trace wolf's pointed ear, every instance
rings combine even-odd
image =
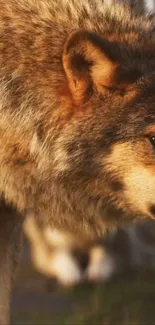
[[[98,90],[98,91],[103,92],[105,88],[120,89],[124,90],[132,83],[137,79],[137,71],[133,71],[133,69],[128,69],[121,64],[121,51],[118,43],[107,40],[102,38],[97,34],[93,32],[89,32],[85,30],[79,30],[72,33],[69,37],[64,47],[63,58],[63,64],[64,68],[68,81],[70,90],[72,94],[74,100],[79,104],[87,100],[93,85],[94,84]]]

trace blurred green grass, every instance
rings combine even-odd
[[[44,292],[45,306],[47,301],[49,307],[45,310],[39,306],[38,308],[32,304],[31,308],[26,309],[26,307],[23,302],[24,309],[15,307],[12,312],[12,325],[33,324],[39,325],[48,324],[55,325],[59,324],[64,325],[93,325],[97,324],[102,325],[151,325],[155,324],[155,271],[150,271],[142,270],[140,271],[132,271],[123,273],[116,276],[110,281],[104,284],[99,283],[94,285],[90,284],[84,284],[74,288],[66,289],[58,287],[51,292]],[[56,312],[52,306],[56,305]],[[30,287],[28,291],[31,298]],[[20,292],[18,292],[19,298],[20,300]],[[66,300],[68,304],[64,304]],[[42,294],[40,290],[40,295]]]

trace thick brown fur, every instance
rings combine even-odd
[[[147,0],[146,1],[144,0],[118,0],[120,1],[116,0],[116,1],[114,0],[115,4],[117,2],[123,3],[122,4],[126,3],[124,4],[128,5],[135,14],[140,14],[144,15],[146,11],[146,4]]]
[[[155,153],[153,138],[155,134],[155,96],[154,92],[155,76],[155,53],[154,22],[149,18],[135,16],[130,9],[121,5],[106,6],[103,0],[60,0],[0,0],[0,193],[6,202],[13,205],[23,216],[29,213],[37,216],[42,223],[83,235],[91,239],[101,235],[107,227],[111,227],[128,220],[155,216]],[[12,259],[9,254],[9,260],[1,270],[1,274],[6,274],[5,283],[9,283],[11,277]],[[1,247],[7,247],[8,239],[18,221],[14,217],[8,235],[3,236]],[[1,223],[1,229],[6,230],[5,221]],[[7,311],[2,321],[7,323]],[[11,290],[11,284],[8,291],[4,290],[5,294]],[[15,215],[20,220],[17,211]]]
[[[62,227],[78,232],[85,233],[89,236],[100,235],[104,230],[105,226],[122,220],[135,218],[139,215],[153,215],[150,209],[154,204],[153,194],[155,185],[150,180],[154,173],[154,153],[148,138],[150,133],[145,130],[147,126],[154,123],[154,90],[155,46],[152,23],[146,17],[134,18],[130,11],[120,6],[106,7],[102,1],[61,1],[61,5],[56,0],[40,1],[6,1],[0,0],[0,99],[0,190],[7,201],[11,203],[20,211],[25,214],[29,211],[57,227]],[[148,192],[142,206],[139,205],[140,197],[135,196],[137,190],[133,177],[144,170],[144,176],[141,183],[141,191],[145,190],[144,182],[148,182]],[[131,190],[132,185],[134,190],[132,195]],[[137,165],[135,170],[135,160]]]

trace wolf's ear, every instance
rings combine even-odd
[[[64,68],[68,81],[70,90],[72,94],[74,100],[79,104],[87,100],[88,97],[93,84],[95,85],[99,92],[103,92],[105,88],[114,89],[122,89],[124,90],[132,83],[137,79],[137,71],[132,71],[126,67],[121,63],[121,50],[118,43],[107,40],[102,38],[97,34],[93,32],[89,32],[85,30],[79,30],[72,33],[69,37],[64,47],[63,58],[63,64]]]

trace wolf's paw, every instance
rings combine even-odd
[[[113,258],[110,254],[111,253],[106,252],[102,246],[97,246],[93,248],[92,249],[90,253],[90,262],[86,271],[86,275],[89,281],[105,281],[109,279],[115,271],[116,265],[115,267],[115,262]]]
[[[54,273],[59,283],[63,284],[61,285],[70,286],[75,285],[81,282],[82,278],[82,273],[74,258],[66,251],[60,251],[56,253],[55,256],[52,261],[52,268],[54,269]]]

